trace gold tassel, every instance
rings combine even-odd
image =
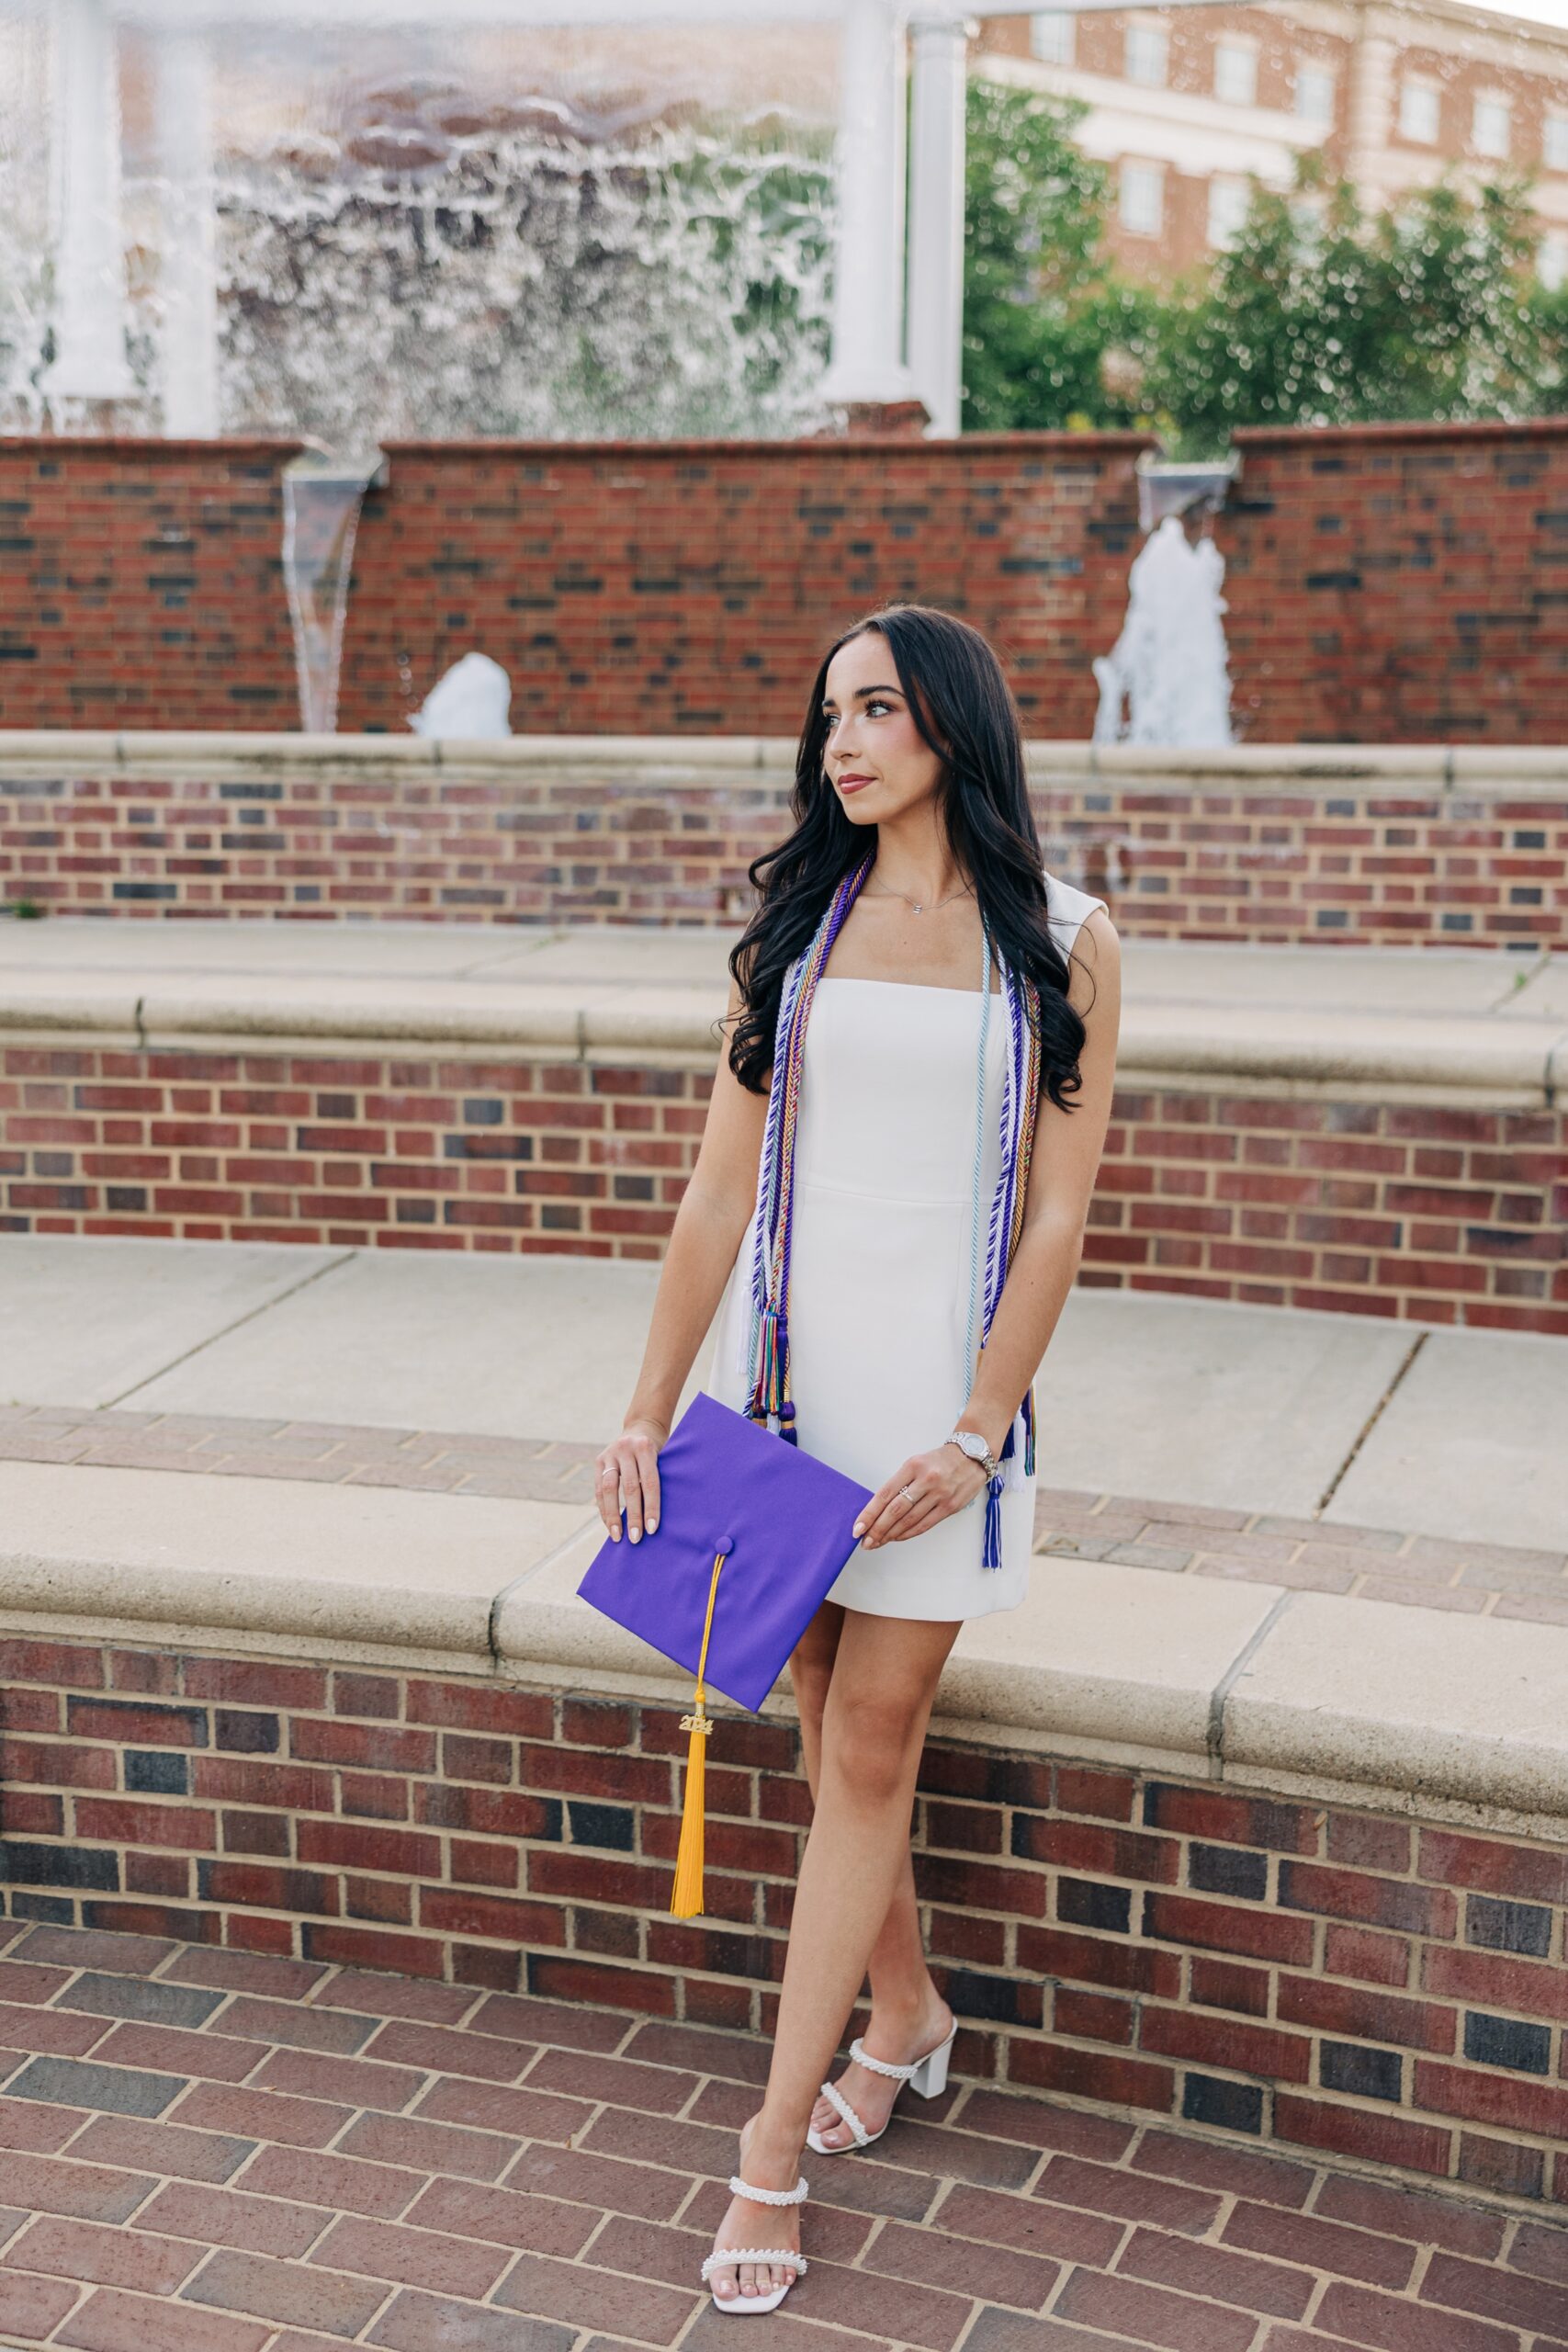
[[[713,1724],[705,1713],[705,1674],[720,1567],[730,1546],[728,1541],[717,1551],[713,1568],[694,1695],[694,1712],[680,1718],[680,1727],[690,1733],[681,1833],[670,1912],[680,1918],[699,1916],[704,1906],[705,1740]]]

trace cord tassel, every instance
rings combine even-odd
[[[999,1475],[987,1482],[982,1560],[982,1567],[986,1569],[999,1569],[1001,1566],[1001,1514],[1000,1500],[1003,1480]]]
[[[680,1718],[680,1727],[690,1733],[683,1798],[682,1826],[670,1908],[671,1916],[685,1918],[699,1915],[703,1911],[705,1805],[705,1741],[713,1724],[705,1713],[705,1674],[719,1575],[724,1557],[733,1548],[731,1539],[726,1537],[716,1553],[698,1665],[693,1713]]]

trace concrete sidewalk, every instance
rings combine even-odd
[[[617,1422],[636,1376],[659,1268],[618,1261],[42,1236],[0,1238],[0,1404],[223,1416],[598,1445]],[[1172,1296],[1078,1290],[1071,1296],[1042,1374],[1042,1484],[1063,1488],[1518,1546],[1562,1550],[1568,1510],[1568,1350],[1553,1339],[1398,1326],[1362,1317],[1279,1311]],[[687,1393],[707,1368],[704,1349]]]

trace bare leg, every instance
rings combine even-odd
[[[911,1856],[906,1842],[897,1883],[868,1962],[873,2011],[863,2037],[870,2054],[898,2064],[907,2063],[942,2041],[952,2022],[952,2013],[931,1975],[920,1933]],[[823,1604],[790,1660],[807,1778],[815,1799],[819,1784],[822,1717],[846,1611],[836,1603]],[[852,2061],[837,2083],[870,2132],[877,2132],[886,2122],[901,2086]],[[819,2138],[837,2147],[852,2143],[853,2135],[835,2107],[819,2095],[810,2120]]]
[[[761,2188],[793,2187],[818,2090],[908,1862],[909,1824],[917,1770],[936,1686],[960,1623],[883,1618],[846,1610],[823,1713],[814,1815],[798,1879],[770,2074],[761,2110],[750,2120],[741,2146],[746,2176]],[[733,2199],[716,2240],[716,2246],[798,2244],[798,2211]],[[769,2291],[790,2275],[787,2267],[762,2264],[714,2273],[717,2295]]]

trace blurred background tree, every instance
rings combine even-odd
[[[1106,353],[1145,345],[1157,298],[1116,274],[1104,238],[1111,179],[1105,166],[1085,156],[1073,141],[1072,130],[1089,110],[1083,103],[975,77],[968,85],[963,413],[965,431],[998,431],[1127,424],[1134,419],[1132,401],[1115,390],[1116,369],[1104,368]]]
[[[1288,195],[1255,185],[1247,219],[1230,248],[1168,291],[1130,280],[1113,266],[1105,241],[1110,175],[1072,145],[1079,104],[978,81],[970,85],[964,413],[965,430],[1140,425],[1158,431],[1172,455],[1217,456],[1236,425],[1513,419],[1561,410],[1568,385],[1568,289],[1549,292],[1536,277],[1527,184],[1484,187],[1472,198],[1442,182],[1391,209],[1365,212],[1348,184],[1329,180],[1313,157]]]

